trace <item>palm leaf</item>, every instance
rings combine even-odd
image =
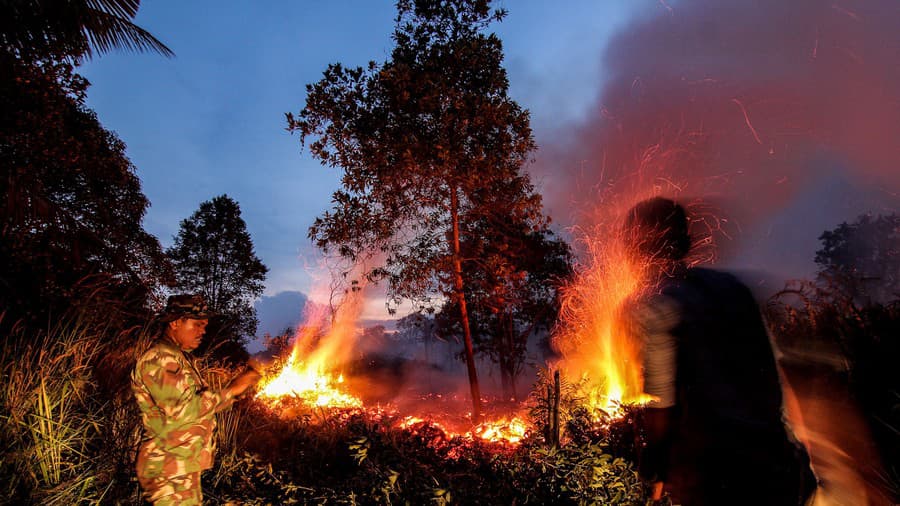
[[[134,24],[129,20],[115,14],[89,8],[90,14],[84,17],[82,31],[89,44],[88,56],[95,52],[101,54],[109,52],[115,49],[123,49],[137,52],[152,51],[171,58],[175,54],[164,44],[147,31]]]
[[[139,52],[152,51],[168,57],[175,56],[170,49],[148,32],[133,23],[140,5],[140,0],[0,0],[0,44],[21,54],[40,55],[65,55],[76,59],[85,55],[90,56],[109,52],[114,49],[122,49]]]
[[[123,18],[133,19],[136,15],[140,5],[140,0],[85,0],[84,5],[90,9],[107,13]]]

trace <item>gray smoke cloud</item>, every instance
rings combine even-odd
[[[659,3],[655,9],[641,13],[611,41],[602,62],[607,79],[587,119],[540,140],[541,148],[532,171],[541,184],[548,211],[566,225],[588,226],[614,193],[622,200],[654,193],[690,200],[701,198],[717,211],[722,232],[716,235],[722,258],[728,265],[766,270],[784,278],[809,276],[820,233],[865,212],[894,213],[900,201],[900,14],[900,3],[891,0],[879,1],[748,0],[740,1],[697,0]]]

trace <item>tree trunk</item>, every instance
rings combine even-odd
[[[463,330],[467,367],[473,406],[472,420],[473,424],[479,423],[481,418],[481,400],[473,349],[472,341],[462,275],[460,244],[459,215],[459,203],[457,189],[454,185],[451,189],[452,250],[455,294],[459,302],[461,323]]]
[[[504,399],[504,401],[510,401],[517,402],[518,400],[515,385],[515,375],[509,362],[504,360],[500,363],[501,375],[501,383]]]
[[[503,318],[503,324],[499,326],[500,335],[498,338],[501,344],[499,362],[504,400],[509,400],[518,401],[515,387],[517,362],[515,340],[512,327],[512,321],[508,314],[505,314]]]
[[[558,368],[554,373],[554,380],[552,388],[552,394],[550,395],[551,401],[550,405],[549,444],[553,447],[559,447],[560,429],[559,405],[560,403],[561,387],[560,374]],[[548,384],[548,390],[551,390],[551,388]]]

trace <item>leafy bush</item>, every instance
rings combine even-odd
[[[613,433],[632,425],[593,426],[591,433],[553,450],[545,447],[542,435],[531,434],[518,446],[450,436],[430,422],[421,422],[406,429],[399,427],[400,418],[395,414],[375,410],[311,411],[284,403],[277,412],[252,400],[238,408],[245,445],[239,457],[220,456],[207,495],[213,503],[239,497],[243,500],[313,503],[348,504],[639,504],[645,500],[645,491],[630,462],[609,452],[609,442],[632,438],[633,434],[622,436]],[[281,415],[287,412],[293,413],[285,419]]]

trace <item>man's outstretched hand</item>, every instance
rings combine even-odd
[[[234,378],[228,386],[227,388],[234,397],[237,397],[253,386],[261,379],[261,375],[254,368],[249,368]]]

